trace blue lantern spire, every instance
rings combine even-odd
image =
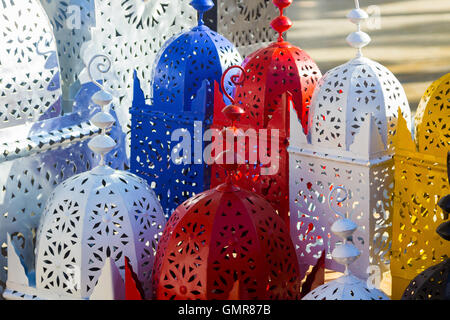
[[[214,7],[214,4],[212,0],[192,0],[190,3],[191,6],[195,8],[198,12],[199,16],[198,17],[198,26],[202,26],[204,24],[203,17],[204,13]]]
[[[210,168],[202,157],[205,146],[203,135],[211,126],[214,107],[214,85],[220,82],[223,72],[232,65],[240,65],[242,61],[240,54],[231,42],[204,24],[203,14],[215,6],[212,0],[192,0],[190,3],[199,13],[198,25],[180,34],[175,35],[164,44],[157,55],[150,84],[152,86],[150,104],[147,106],[136,72],[133,104],[131,110],[131,150],[130,161],[131,171],[145,179],[151,184],[163,207],[170,214],[179,205],[192,196],[208,189],[210,185]],[[172,140],[172,133],[183,136]],[[190,151],[183,147],[188,145],[192,146]],[[227,88],[230,93],[233,88]]]

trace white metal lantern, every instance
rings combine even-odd
[[[332,257],[336,262],[345,266],[344,275],[335,280],[317,287],[306,295],[302,300],[390,300],[382,291],[375,288],[370,288],[365,281],[353,275],[348,266],[360,257],[361,253],[352,242],[347,241],[359,226],[347,217],[335,211],[341,218],[333,223],[331,230],[335,235],[343,239],[343,243],[336,246],[332,253]],[[330,195],[339,190],[347,191],[341,187],[336,187],[331,191]],[[347,199],[347,194],[341,198],[336,198],[337,202],[341,202]],[[331,209],[331,200],[330,207]]]
[[[368,278],[367,268],[371,265],[379,266],[382,272],[388,270],[389,258],[393,184],[393,148],[392,139],[396,131],[398,110],[400,109],[410,128],[410,111],[406,95],[400,83],[390,71],[378,63],[363,56],[361,49],[370,42],[370,37],[360,29],[360,25],[368,16],[355,0],[356,7],[347,17],[359,28],[347,38],[347,42],[359,51],[356,58],[327,72],[322,78],[315,90],[310,108],[308,136],[304,134],[301,126],[296,117],[291,116],[290,165],[290,206],[291,234],[302,269],[306,270],[309,265],[315,265],[324,249],[326,253],[326,268],[343,272],[343,267],[331,259],[331,249],[339,239],[330,232],[333,216],[326,204],[328,192],[335,186],[347,185],[350,200],[345,204],[353,221],[359,226],[354,235],[355,244],[362,252],[361,258],[351,266],[353,273],[362,278]],[[291,115],[295,112],[291,106]]]
[[[17,299],[34,297],[41,299],[98,299],[124,296],[112,294],[110,289],[120,286],[125,272],[125,256],[129,259],[143,288],[146,297],[150,297],[151,289],[151,277],[158,239],[162,233],[165,223],[163,211],[154,193],[144,180],[130,173],[113,169],[105,165],[104,156],[115,147],[115,141],[105,133],[114,125],[114,118],[103,109],[111,102],[112,98],[110,94],[102,90],[93,95],[92,101],[102,107],[102,111],[94,115],[91,122],[102,130],[102,134],[95,137],[89,143],[90,149],[101,156],[100,165],[90,171],[71,177],[58,186],[50,196],[39,226],[37,238],[35,270],[27,271],[12,245],[8,245],[9,256],[7,289],[4,294],[4,298]],[[101,68],[106,65],[97,65],[101,72],[107,71]],[[94,60],[97,56],[90,62],[89,71]]]

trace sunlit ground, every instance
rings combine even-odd
[[[363,27],[363,31],[367,32],[372,38],[371,44],[363,50],[365,56],[379,62],[390,69],[397,77],[403,85],[407,94],[412,111],[415,111],[422,95],[431,83],[450,71],[450,0],[360,0],[361,7],[369,11],[372,17]],[[289,41],[307,51],[318,64],[323,73],[336,66],[344,63],[355,56],[355,50],[347,45],[345,39],[349,33],[355,30],[355,26],[344,17],[354,6],[354,0],[295,0],[286,14],[293,20],[294,25],[288,34]]]

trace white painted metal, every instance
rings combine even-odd
[[[163,211],[154,193],[144,180],[130,173],[112,169],[104,164],[104,155],[114,147],[114,141],[105,133],[113,124],[106,115],[105,104],[101,102],[103,114],[94,118],[93,122],[101,124],[102,134],[94,138],[89,145],[93,151],[101,155],[100,165],[90,171],[71,177],[59,185],[50,196],[38,230],[37,238],[35,271],[24,275],[25,269],[16,268],[24,263],[18,259],[9,260],[15,265],[8,266],[13,270],[19,270],[20,276],[15,273],[11,274],[11,281],[7,281],[7,289],[4,298],[36,297],[42,299],[89,299],[94,292],[94,298],[123,297],[117,290],[122,285],[113,281],[122,281],[108,259],[112,259],[123,279],[126,255],[141,282],[147,297],[151,295],[151,276],[157,243],[165,224]],[[108,97],[105,92],[98,97]],[[11,253],[14,257],[15,250],[11,248]],[[105,292],[112,288],[115,292]],[[25,283],[24,279],[32,279]]]
[[[328,192],[332,187],[344,185],[348,187],[349,199],[345,205],[352,219],[358,226],[353,238],[355,245],[362,251],[361,256],[351,267],[354,274],[361,278],[368,278],[367,269],[370,265],[379,265],[382,271],[388,271],[389,257],[393,185],[392,158],[394,151],[392,139],[396,132],[397,116],[399,109],[410,126],[410,110],[405,93],[400,83],[390,71],[378,63],[362,56],[361,48],[369,43],[370,37],[360,30],[360,24],[368,15],[358,7],[349,14],[349,19],[358,26],[357,31],[348,37],[349,44],[358,50],[356,58],[327,72],[322,78],[315,90],[310,108],[309,129],[308,135],[304,134],[296,116],[291,116],[290,165],[290,197],[291,235],[297,251],[299,262],[305,270],[310,265],[314,265],[321,255],[322,249],[326,251],[326,268],[343,272],[343,267],[331,259],[331,249],[339,239],[330,230],[335,215],[326,205]],[[291,115],[296,113],[291,106]]]

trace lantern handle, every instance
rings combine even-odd
[[[98,87],[102,90],[104,90],[104,86],[97,81],[96,81],[92,75],[92,68],[94,61],[98,58],[102,58],[106,60],[107,62],[106,64],[101,62],[100,62],[96,65],[96,69],[101,73],[104,74],[109,72],[111,68],[112,64],[110,58],[107,56],[103,54],[95,54],[91,59],[88,64],[88,68],[87,69],[90,80]]]
[[[348,194],[347,190],[344,187],[340,186],[336,186],[335,188],[334,186],[330,193],[328,203],[329,201],[329,207],[339,216],[343,218],[346,218],[346,215],[340,212],[332,206],[332,199],[334,194],[339,190],[343,191],[345,196],[339,197],[336,194],[336,201],[338,204],[343,202],[347,200]]]
[[[235,99],[226,91],[225,84],[225,79],[227,74],[233,69],[237,69],[241,70],[242,74],[242,75],[236,75],[238,74],[233,75],[230,77],[230,81],[236,86],[241,85],[244,83],[244,78],[243,76],[241,80],[239,80],[243,74],[245,74],[245,69],[237,64],[226,69],[221,78],[221,86],[222,90],[227,98],[231,101],[232,104],[235,104]]]

